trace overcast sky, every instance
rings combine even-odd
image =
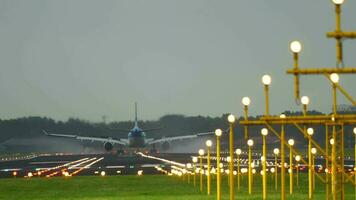
[[[252,98],[251,114],[260,114],[264,112],[263,88],[260,79],[265,72],[272,76],[271,95],[271,113],[277,114],[285,110],[299,110],[293,98],[293,77],[284,73],[288,68],[292,67],[292,56],[288,48],[289,42],[294,39],[300,39],[303,43],[303,51],[300,57],[300,66],[315,67],[328,67],[335,66],[335,40],[325,38],[325,33],[334,29],[334,5],[328,0],[197,0],[126,0],[0,0],[0,118],[12,118],[26,116],[46,116],[65,121],[68,117],[77,117],[92,121],[101,121],[101,116],[106,115],[109,121],[134,119],[133,105],[136,100],[139,104],[139,118],[146,120],[157,119],[164,114],[173,114],[221,116],[222,113],[242,114],[241,98],[246,95]],[[301,78],[301,94],[310,96],[311,102],[310,108],[327,112],[331,111],[331,93],[329,84],[324,77],[310,76]],[[347,0],[343,7],[342,26],[349,31],[356,30],[356,0]],[[345,65],[356,66],[356,41],[346,41],[345,46]],[[351,95],[356,96],[356,78],[349,75],[341,77],[341,83]],[[340,97],[340,103],[348,103],[344,98]]]

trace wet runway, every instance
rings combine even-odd
[[[143,157],[139,155],[123,155],[101,154],[90,154],[86,155],[41,155],[36,157],[34,156],[29,158],[14,160],[0,161],[0,178],[13,177],[39,176],[44,177],[61,176],[65,175],[69,176],[92,175],[100,175],[105,172],[105,175],[118,175],[137,174],[141,169],[144,174],[154,174],[159,173],[155,167],[157,166],[166,167],[166,163],[159,160],[152,159]],[[169,155],[161,155],[161,157],[177,157],[179,161],[179,155],[175,156]]]

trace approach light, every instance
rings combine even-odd
[[[278,155],[280,151],[279,150],[278,148],[275,148],[273,151],[275,155]]]
[[[330,78],[333,83],[335,84],[339,82],[339,75],[336,73],[332,73],[331,75],[330,73]]]
[[[296,41],[292,41],[290,44],[290,50],[294,53],[300,53],[301,49],[302,51],[302,46],[300,42],[295,40]]]
[[[231,113],[228,117],[228,122],[230,123],[234,123],[235,121],[235,116],[232,114]]]
[[[354,127],[353,132],[355,135],[356,133],[356,127]]]
[[[271,76],[269,75],[263,75],[262,78],[262,83],[267,86],[270,85],[272,80],[271,81]]]
[[[247,142],[248,146],[251,146],[249,147],[253,146],[254,143],[252,139],[249,139]]]
[[[292,146],[294,145],[295,141],[293,139],[289,139],[288,142],[289,145]]]
[[[280,117],[281,119],[285,119],[286,117],[286,115],[285,114],[281,114]]]
[[[238,155],[241,155],[242,151],[241,149],[236,149],[235,153]]]
[[[192,168],[192,164],[191,163],[187,163],[186,166],[188,169]]]
[[[307,96],[302,96],[301,99],[301,103],[304,105],[308,105],[310,101],[309,102],[309,97]]]
[[[215,135],[219,137],[222,135],[222,130],[220,129],[216,129],[215,131]]]
[[[103,176],[107,175],[106,174],[106,172],[105,171],[101,171],[100,175]]]
[[[198,162],[198,158],[196,157],[192,157],[192,159],[193,163],[197,163]]]
[[[227,162],[231,162],[231,157],[229,155],[226,159]]]
[[[332,0],[334,4],[339,5],[343,4],[344,2],[344,0]]]
[[[249,97],[243,97],[242,100],[242,104],[245,106],[249,106],[251,102]]]
[[[206,146],[209,147],[213,146],[212,145],[212,141],[211,140],[207,140],[206,142]]]
[[[296,155],[295,159],[298,163],[301,159],[301,156],[300,155]]]
[[[262,130],[261,128],[261,133],[263,136],[267,136],[268,134],[268,129],[267,128],[263,128]]]
[[[330,139],[330,144],[333,145],[334,145],[335,142],[333,138]]]
[[[311,153],[315,155],[317,153],[317,149],[315,148],[311,148]]]
[[[204,153],[204,149],[200,149],[198,152],[200,156],[203,156],[205,152]]]
[[[314,134],[314,129],[312,128],[308,128],[307,130],[307,134],[311,136]]]

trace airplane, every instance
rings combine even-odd
[[[155,144],[160,144],[163,146],[169,146],[171,141],[179,140],[196,138],[208,135],[213,135],[215,132],[206,132],[189,135],[179,136],[167,137],[163,137],[158,139],[152,138],[146,138],[146,131],[158,130],[156,129],[144,130],[139,128],[138,124],[137,111],[137,103],[135,103],[135,117],[134,126],[131,130],[127,130],[128,134],[127,139],[123,138],[117,139],[119,138],[105,137],[94,137],[75,135],[64,134],[50,133],[45,130],[42,130],[45,135],[54,137],[58,137],[76,139],[82,141],[100,142],[103,143],[104,149],[107,151],[112,151],[115,145],[120,145],[123,147],[127,147],[139,149],[140,148],[144,148],[150,145],[153,145],[153,149]]]

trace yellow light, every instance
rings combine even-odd
[[[223,168],[223,163],[220,163],[219,166],[221,168]]]
[[[200,156],[203,156],[205,152],[204,151],[203,149],[200,149],[198,152]]]
[[[289,145],[292,146],[294,145],[295,141],[293,139],[289,139],[288,142]]]
[[[275,148],[273,151],[275,155],[278,155],[280,151],[279,150],[278,148]]]
[[[256,173],[256,169],[252,169],[252,173],[255,174]]]
[[[307,96],[302,96],[301,99],[301,103],[304,105],[308,105],[309,103],[309,97]]]
[[[268,129],[267,128],[263,128],[262,130],[261,128],[261,133],[263,136],[267,136],[268,134]]]
[[[332,73],[331,75],[330,73],[330,78],[333,83],[338,83],[339,81],[339,75],[336,73]]]
[[[212,141],[211,140],[207,140],[206,142],[206,146],[209,147],[213,146],[212,145]]]
[[[343,4],[344,2],[344,0],[332,0],[334,4],[339,5]]]
[[[312,136],[314,133],[314,129],[312,128],[308,128],[307,131],[308,135]]]
[[[196,157],[192,157],[192,159],[193,163],[197,163],[198,162],[198,158]]]
[[[215,135],[219,137],[222,135],[222,130],[220,129],[216,129],[215,131]]]
[[[235,116],[231,114],[228,116],[228,122],[233,123],[235,122]]]
[[[334,145],[334,139],[332,137],[330,140],[330,144],[333,145]]]
[[[280,118],[285,119],[286,117],[286,115],[285,114],[281,114],[280,117]]]
[[[27,176],[30,177],[34,176],[33,175],[32,172],[28,172]]]
[[[315,148],[311,148],[311,152],[312,154],[316,154],[317,153],[317,149]]]
[[[186,166],[188,169],[191,168],[192,168],[192,164],[191,163],[187,163]]]
[[[241,149],[236,149],[235,153],[238,155],[241,155],[242,152]]]
[[[105,171],[101,171],[100,175],[103,176],[107,175],[106,174],[106,172]]]
[[[271,168],[270,170],[272,174],[273,173],[275,172],[275,168]]]
[[[253,146],[254,143],[252,139],[249,139],[247,142],[248,146]]]
[[[250,102],[250,98],[248,97],[243,97],[242,100],[242,104],[245,106],[249,106],[251,101]]]
[[[226,159],[227,162],[231,162],[231,157],[229,155]]]
[[[294,53],[300,53],[301,49],[302,51],[302,46],[300,42],[298,41],[292,41],[290,44],[290,50]]]
[[[263,156],[261,156],[260,159],[263,163],[265,161],[265,157]]]
[[[265,85],[270,85],[272,80],[271,81],[271,76],[269,75],[263,75],[262,78],[262,83]]]
[[[353,132],[355,135],[356,133],[356,127],[354,127]]]
[[[301,159],[301,156],[300,155],[296,155],[295,159],[298,163]]]
[[[138,172],[137,170],[137,175],[140,176],[144,175],[143,174],[143,170],[139,170]],[[180,172],[179,175],[180,177],[182,174],[182,172]]]

